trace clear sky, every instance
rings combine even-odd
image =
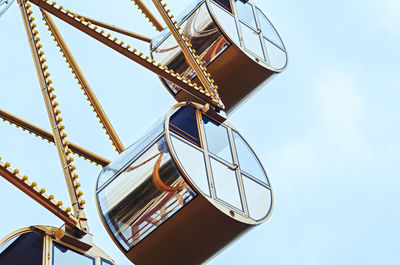
[[[289,53],[289,68],[262,89],[231,116],[230,120],[242,133],[254,148],[268,171],[275,197],[274,213],[267,222],[249,232],[208,263],[213,265],[232,264],[310,265],[363,264],[400,264],[399,236],[400,135],[400,69],[398,65],[400,58],[400,2],[395,0],[370,1],[362,0],[325,2],[313,0],[295,1],[283,1],[257,0],[259,5],[279,31]],[[57,21],[62,32],[125,145],[130,145],[175,103],[155,75],[62,23]],[[50,128],[17,5],[15,4],[0,20],[0,108],[14,113],[46,129]],[[40,31],[66,127],[70,140],[112,159],[116,156],[87,104],[45,30]],[[57,155],[54,147],[5,123],[0,122],[0,156],[67,204],[68,197]],[[61,222],[0,178],[1,237],[16,229],[34,224],[45,224],[59,226]],[[130,1],[72,0],[62,2],[65,8],[154,37],[155,33]],[[94,202],[94,186],[100,169],[77,158],[76,161],[87,203],[86,209],[95,242],[120,264],[130,264],[114,245],[102,226]],[[169,8],[176,14],[186,6],[186,1],[168,0]],[[146,44],[131,39],[131,45],[148,52]],[[36,17],[39,22],[39,12],[35,10]]]

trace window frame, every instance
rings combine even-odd
[[[167,132],[167,139],[173,137],[174,137],[188,145],[203,153],[203,157],[205,160],[206,171],[208,179],[209,188],[211,196],[206,195],[197,187],[196,183],[191,183],[199,193],[217,203],[233,211],[233,212],[256,222],[262,221],[253,219],[250,215],[248,205],[248,201],[245,192],[243,178],[246,177],[258,184],[271,191],[271,197],[272,195],[272,189],[266,172],[260,160],[252,148],[239,132],[229,124],[221,123],[205,113],[197,107],[191,104],[185,103],[181,103],[179,107],[190,106],[196,109],[197,122],[200,135],[201,146],[199,147],[188,141],[172,131]],[[229,168],[235,171],[236,181],[238,185],[238,190],[242,206],[242,210],[241,210],[217,197],[214,177],[211,165],[211,158]],[[227,130],[228,135],[227,135],[231,150],[232,159],[232,163],[228,162],[209,151],[207,142],[203,116],[210,120],[211,120],[223,127]],[[254,157],[260,165],[262,170],[266,177],[268,185],[240,169],[239,161],[233,133],[235,132],[243,139],[244,143],[248,146]],[[179,167],[182,172],[187,178],[191,179],[181,163]],[[174,148],[172,142],[170,142],[177,163],[180,163]],[[266,217],[268,217],[273,206],[266,212]],[[168,119],[176,112],[174,110],[169,116]],[[165,121],[169,123],[169,119]],[[271,199],[271,204],[274,202]]]

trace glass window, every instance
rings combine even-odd
[[[261,43],[260,38],[258,33],[242,23],[240,23],[243,37],[244,44],[247,50],[251,52],[255,55],[263,60],[265,60],[264,54],[263,52]]]
[[[206,67],[220,54],[230,45],[214,22],[204,1],[179,24],[186,37],[191,41],[192,47],[203,62],[205,67]],[[183,53],[173,36],[169,35],[166,39],[163,40],[159,46],[152,51],[151,56],[157,61],[178,73],[185,78],[193,81],[196,77],[196,73],[187,63]],[[183,89],[168,81],[163,79],[165,83],[173,94],[177,94]]]
[[[211,4],[212,10],[217,19],[218,19],[219,23],[225,32],[231,39],[233,42],[240,46],[239,37],[235,19],[233,16],[212,2],[210,2]]]
[[[190,188],[181,176],[174,163],[167,149],[165,136],[149,148],[104,188],[98,194],[98,200],[101,212],[109,228],[121,246],[127,251],[142,240],[196,196],[195,192]],[[160,183],[160,179],[165,185],[172,187],[180,187],[179,191],[166,191],[161,188],[155,183]]]
[[[208,179],[206,171],[205,164],[204,153],[178,139],[177,137],[171,136],[172,145],[180,163],[186,172],[189,177],[202,192],[207,195],[211,197],[210,193]]]
[[[271,191],[267,188],[257,183],[246,176],[242,175],[245,194],[250,217],[255,220],[260,220],[267,216],[271,208]]]
[[[205,132],[207,145],[209,152],[219,157],[232,164],[232,156],[231,149],[228,136],[228,132],[227,128],[211,119],[203,115],[204,128]]]
[[[240,169],[246,173],[268,185],[267,177],[259,161],[254,153],[250,147],[240,135],[236,132],[232,130],[233,134],[234,140],[238,158],[239,165]]]
[[[0,247],[0,253],[4,253],[2,252],[7,249],[11,244],[19,238],[19,236],[15,237],[9,240],[4,244]]]
[[[179,23],[187,17],[193,10],[197,8],[197,6],[203,1],[201,0],[197,0],[193,1],[186,1],[181,3],[188,3],[188,4],[184,10],[178,15],[176,19],[178,22]]]
[[[126,150],[119,155],[117,159],[112,162],[103,169],[99,176],[97,185],[97,189],[99,189],[111,178],[119,171],[128,163],[133,159],[147,146],[164,131],[164,117],[160,118],[153,126],[146,134],[146,135],[126,149]]]
[[[273,26],[268,19],[262,12],[262,11],[257,8],[256,7],[257,12],[257,16],[258,16],[262,32],[263,35],[282,49],[284,49],[284,46],[278,34]]]
[[[193,143],[200,147],[200,142],[198,129],[196,115],[196,110],[192,107],[184,106],[175,112],[172,116],[170,120],[170,130],[175,133],[187,140]]]
[[[225,165],[218,161],[210,157],[211,166],[214,182],[215,189],[217,198],[233,206],[238,209],[243,210],[242,206],[236,174],[235,170],[230,168],[226,165]]]
[[[277,47],[269,41],[268,40],[264,38],[265,46],[266,48],[269,61],[269,63],[273,68],[277,69],[281,69],[285,67],[287,61],[287,57],[286,53]]]
[[[230,0],[214,0],[214,1],[229,12],[232,13],[232,9],[231,5]]]
[[[244,22],[245,23],[255,29],[257,29],[256,24],[255,17],[253,11],[252,5],[241,0],[235,0],[236,6],[236,11],[238,15],[240,21]]]
[[[102,259],[101,260],[101,265],[112,265],[114,264],[109,261]]]
[[[55,242],[53,244],[53,265],[69,265],[73,264],[86,265],[95,264],[95,259],[84,255],[84,254],[79,253],[72,250]]]
[[[27,265],[25,264],[34,265],[42,265],[43,240],[43,236],[31,232],[26,234],[21,235],[11,240],[2,246],[0,254],[0,265]]]

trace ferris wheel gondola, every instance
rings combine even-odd
[[[199,105],[188,103],[179,103],[140,140],[131,146],[115,160],[105,167],[99,176],[96,189],[96,198],[99,212],[107,230],[114,241],[128,258],[135,264],[161,264],[167,260],[174,260],[173,264],[201,264],[244,232],[253,227],[264,222],[270,215],[272,207],[272,190],[265,170],[252,149],[237,130],[228,122],[221,123],[206,114]]]
[[[218,86],[218,93],[225,105],[225,111],[229,114],[252,94],[266,81],[287,68],[287,54],[285,46],[276,30],[264,13],[251,1],[235,0],[196,0],[177,20],[177,25],[182,29],[202,63],[206,67]],[[156,60],[161,62],[178,73],[194,82],[199,82],[196,73],[185,61],[185,57],[178,44],[168,29],[166,29],[153,39],[150,48],[152,57]],[[194,97],[171,82],[162,79],[168,90],[177,101],[195,101]]]
[[[265,170],[254,151],[234,126],[227,121],[224,111],[229,114],[258,90],[261,84],[287,68],[287,51],[280,37],[266,16],[252,1],[238,0],[197,0],[179,17],[175,18],[163,0],[152,0],[167,26],[161,24],[141,0],[132,0],[160,33],[153,39],[74,12],[56,3],[45,0],[17,0],[27,35],[52,131],[47,131],[21,118],[0,109],[0,118],[56,145],[72,206],[63,208],[63,202],[54,200],[54,195],[49,194],[8,162],[0,161],[0,175],[64,222],[63,228],[34,226],[16,231],[0,241],[0,265],[11,264],[55,265],[74,264],[115,265],[113,261],[102,251],[93,244],[85,211],[85,201],[72,155],[76,154],[98,165],[105,166],[99,175],[95,192],[95,198],[99,214],[108,233],[127,258],[136,264],[162,264],[170,260],[175,264],[201,264],[248,230],[266,221],[272,212],[273,198],[271,186]],[[161,78],[172,95],[179,101],[142,139],[125,149],[110,121],[65,42],[52,17],[56,17],[149,70]],[[114,147],[120,155],[112,162],[68,140],[55,92],[39,35],[39,28],[33,15],[32,5],[38,7],[47,28]],[[150,54],[146,55],[105,31],[109,30],[150,43]],[[0,17],[10,7],[14,0],[0,0]],[[32,250],[32,255],[20,255],[27,249]]]

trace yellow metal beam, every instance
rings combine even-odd
[[[11,123],[16,125],[16,126],[28,131],[50,142],[55,143],[54,138],[52,133],[41,128],[14,115],[1,109],[0,110],[0,118],[1,118]],[[69,146],[72,152],[89,160],[104,167],[104,166],[108,165],[111,161],[96,154],[74,143],[70,142]]]
[[[139,52],[135,49],[132,49],[130,45],[125,45],[124,42],[118,42],[117,38],[111,38],[111,34],[107,34],[102,30],[81,18],[79,19],[77,14],[75,14],[69,10],[65,10],[63,6],[56,7],[55,3],[50,4],[43,0],[28,0],[32,3],[55,16],[74,27],[104,44],[137,63],[163,78],[175,84],[183,89],[190,94],[199,99],[199,103],[204,105],[208,103],[212,106],[223,110],[224,107],[220,99],[217,95],[212,95],[208,94],[200,87],[196,84],[175,73],[171,70],[147,56],[144,56],[143,53]]]
[[[59,218],[64,222],[70,227],[75,229],[80,234],[86,233],[78,227],[78,220],[69,213],[71,209],[62,207],[62,202],[54,200],[54,195],[46,195],[46,190],[42,188],[38,188],[36,182],[28,182],[28,177],[19,175],[19,169],[11,169],[10,163],[1,161],[0,157],[0,175],[9,182],[41,205]]]
[[[53,20],[45,11],[41,10],[44,20],[52,33],[56,42],[65,58],[67,62],[70,66],[74,74],[81,86],[90,103],[98,117],[105,130],[116,149],[116,151],[120,153],[124,151],[125,149],[121,141],[111,123],[101,105],[94,93],[71,52],[66,43],[55,24]]]
[[[130,0],[134,2],[134,3],[148,19],[158,31],[162,31],[164,27],[163,26],[157,19],[153,14],[141,0]]]
[[[73,208],[74,216],[78,219],[81,230],[89,232],[87,220],[84,210],[85,201],[81,198],[83,193],[79,191],[80,184],[77,180],[78,176],[75,172],[76,167],[72,165],[73,159],[71,155],[72,151],[70,150],[66,139],[67,135],[64,131],[65,127],[61,123],[60,111],[56,108],[58,104],[55,100],[54,88],[49,85],[53,82],[49,79],[50,74],[47,70],[46,60],[44,57],[44,53],[41,49],[40,39],[38,35],[38,31],[34,22],[35,18],[32,16],[33,12],[30,8],[30,3],[26,4],[24,0],[18,0],[22,17],[24,24],[31,49],[33,58],[36,68],[42,94],[51,126],[63,171]]]
[[[80,18],[84,18],[87,21],[89,21],[94,24],[96,25],[122,34],[139,40],[150,43],[152,40],[152,39],[146,36],[130,31],[127,30],[101,21],[85,16],[78,14],[79,19]]]
[[[206,92],[212,96],[216,95],[218,97],[217,91],[218,87],[213,84],[215,82],[210,77],[210,73],[207,73],[206,68],[202,66],[203,63],[196,54],[195,50],[191,48],[192,46],[189,39],[185,37],[184,32],[180,32],[180,26],[177,26],[177,22],[172,14],[170,9],[167,9],[167,5],[165,2],[158,0],[152,0],[167,26],[178,43],[180,47],[184,54],[185,58],[187,62],[196,73],[200,81],[204,87]],[[222,105],[222,101],[219,101],[220,105]]]

